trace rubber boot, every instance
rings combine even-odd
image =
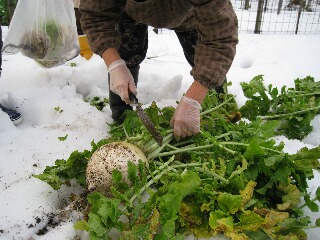
[[[215,90],[218,94],[222,93],[220,94],[227,94],[227,79],[226,77],[222,85],[218,87],[215,88]]]
[[[215,90],[217,94],[218,102],[220,103],[224,102],[225,98],[227,94],[227,79],[226,77],[223,83],[223,84],[218,87],[215,88]]]
[[[7,114],[8,114],[9,117],[13,124],[16,125],[20,123],[21,123],[22,119],[22,115],[18,112],[12,109],[9,109],[0,104],[0,110],[1,110]]]
[[[89,60],[93,55],[93,53],[89,46],[87,36],[85,35],[80,35],[82,36],[78,36],[78,38],[80,49],[80,55],[86,59],[87,60]]]
[[[123,113],[127,110],[133,110],[133,108],[128,104],[127,104],[123,101],[122,100],[120,96],[112,92],[109,87],[109,100],[110,108],[112,112],[112,118],[119,124],[120,124],[124,121],[125,117],[124,118]],[[128,68],[132,75],[133,76],[135,85],[137,86],[140,66],[136,66],[138,67],[128,67]],[[109,81],[109,85],[110,87],[110,80],[107,81]],[[108,79],[110,79],[110,74],[109,77]]]

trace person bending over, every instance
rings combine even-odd
[[[148,45],[148,26],[159,28],[166,28],[174,30],[183,49],[186,60],[192,67],[191,74],[194,80],[182,98],[175,110],[171,123],[174,130],[174,135],[177,140],[197,134],[200,130],[200,114],[201,104],[210,89],[222,90],[222,85],[235,56],[238,39],[238,21],[230,0],[118,0],[82,0],[79,10],[81,14],[81,25],[88,38],[91,49],[103,58],[109,73],[109,97],[112,116],[115,121],[122,121],[121,116],[125,110],[130,109],[129,91],[136,95],[140,63],[145,59]]]

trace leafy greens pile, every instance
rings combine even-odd
[[[315,81],[313,77],[307,77],[303,79],[295,79],[295,88],[289,88],[283,86],[280,93],[277,88],[273,88],[271,84],[266,89],[263,83],[263,76],[259,75],[252,79],[250,83],[241,83],[245,96],[250,99],[246,103],[240,110],[243,116],[251,120],[255,120],[257,117],[266,120],[276,119],[280,121],[280,125],[277,131],[278,134],[287,136],[290,139],[297,139],[301,140],[312,131],[312,127],[310,125],[310,121],[318,114],[320,114],[320,83]]]
[[[320,88],[320,84],[315,82],[310,78],[296,80],[296,88],[286,92],[284,87],[280,95],[271,85],[267,91],[263,86],[262,76],[257,76],[250,82],[242,85],[248,100],[245,106],[239,109],[232,95],[226,94],[223,99],[214,92],[209,93],[202,104],[203,110],[201,114],[201,133],[194,137],[178,142],[174,140],[169,123],[175,108],[169,107],[159,109],[155,103],[145,110],[164,137],[164,144],[159,147],[142,124],[135,112],[129,111],[123,124],[119,126],[112,126],[109,138],[92,145],[92,151],[73,152],[68,160],[56,160],[55,166],[47,167],[43,174],[34,176],[51,185],[55,189],[59,189],[61,185],[74,177],[81,186],[86,187],[85,176],[86,163],[98,147],[109,142],[120,141],[128,141],[140,147],[150,161],[148,168],[141,163],[137,165],[128,162],[128,178],[132,184],[127,184],[119,171],[113,171],[113,185],[111,189],[113,197],[106,197],[96,191],[86,196],[91,208],[85,219],[77,222],[74,228],[88,231],[91,239],[111,239],[111,233],[119,239],[185,239],[186,235],[193,234],[197,237],[210,237],[221,233],[233,240],[252,239],[307,239],[305,228],[320,227],[320,218],[313,224],[309,217],[304,215],[304,206],[315,212],[319,211],[320,187],[316,190],[316,197],[312,199],[308,190],[308,181],[314,177],[314,171],[320,170],[320,146],[311,149],[303,148],[295,154],[284,153],[284,143],[277,144],[273,138],[279,134],[294,137],[310,132],[309,123],[299,114],[308,114],[310,122],[319,111],[319,95],[311,93]],[[294,129],[298,124],[306,131]],[[240,120],[244,115],[252,121]],[[299,134],[292,134],[292,130],[299,131]],[[307,106],[311,108],[310,112],[305,111]],[[305,204],[300,203],[302,197]]]

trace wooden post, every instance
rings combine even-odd
[[[249,0],[245,0],[245,5],[244,10],[249,10],[250,6],[250,4]]]
[[[297,19],[295,34],[299,33],[298,32],[299,24],[302,11],[303,7],[304,9],[305,4],[306,3],[302,0],[300,1],[300,5]]]
[[[279,0],[278,5],[277,14],[279,15],[281,13],[281,9],[283,4],[283,0]]]
[[[264,6],[264,12],[268,11],[267,10],[268,0],[266,0]]]
[[[260,34],[261,32],[262,19],[263,11],[264,0],[259,0],[258,5],[257,14],[255,28],[254,33],[256,34]]]

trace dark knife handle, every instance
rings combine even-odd
[[[131,100],[133,104],[138,104],[138,100],[136,96],[131,92],[129,92],[129,96],[130,102]]]

